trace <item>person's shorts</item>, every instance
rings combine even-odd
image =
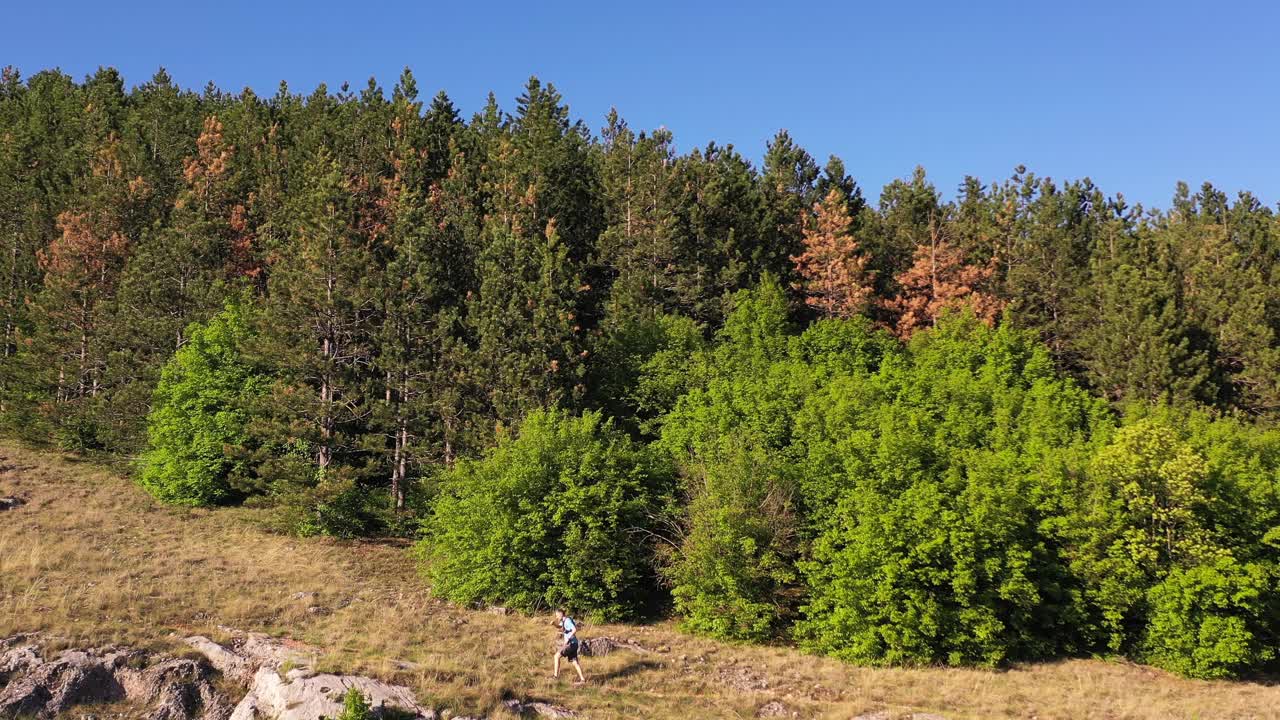
[[[574,638],[559,651],[561,656],[568,660],[572,661],[577,660],[579,644],[578,640]]]

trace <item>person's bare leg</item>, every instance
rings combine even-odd
[[[579,683],[585,683],[585,677],[579,661],[575,657],[571,662],[576,671],[579,678]]]
[[[554,656],[554,664],[553,677],[558,679],[561,653],[557,650]]]

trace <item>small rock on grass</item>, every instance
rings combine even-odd
[[[761,706],[756,713],[757,717],[766,718],[786,717],[789,713],[786,707],[781,701],[773,700]]]
[[[532,701],[524,702],[515,699],[511,699],[504,702],[505,706],[514,713],[518,715],[526,715],[530,714],[541,717],[556,719],[573,718],[577,716],[575,712],[567,708],[543,702]]]

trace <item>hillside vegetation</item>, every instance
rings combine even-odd
[[[223,508],[286,535],[411,544],[421,585],[458,606],[496,604],[538,614],[558,605],[591,622],[675,622],[682,631],[720,640],[790,647],[864,666],[996,668],[1066,658],[1123,658],[1203,680],[1271,678],[1280,665],[1280,217],[1249,194],[1178,185],[1166,210],[1134,207],[1085,180],[1053,181],[1017,167],[1007,180],[966,179],[949,198],[920,170],[885,187],[871,204],[839,157],[820,163],[783,130],[767,144],[761,163],[718,143],[678,153],[670,130],[635,131],[614,111],[594,133],[552,86],[532,77],[510,111],[493,97],[467,121],[443,91],[426,103],[407,68],[390,90],[319,87],[305,97],[282,85],[273,97],[178,89],[164,71],[133,89],[108,67],[78,82],[55,70],[23,77],[11,67],[0,77],[0,432],[25,442],[116,462],[155,498],[175,508]]]
[[[867,669],[782,648],[719,643],[679,633],[670,625],[585,625],[584,636],[626,636],[656,651],[651,654],[620,653],[584,660],[591,682],[578,688],[548,679],[552,629],[546,616],[501,615],[485,610],[468,610],[434,599],[417,578],[406,548],[388,543],[291,538],[260,529],[261,514],[251,510],[182,510],[160,506],[119,474],[73,458],[23,449],[10,443],[0,448],[0,494],[24,497],[26,505],[0,514],[0,636],[42,629],[77,647],[110,642],[180,651],[177,637],[195,632],[222,638],[225,626],[292,637],[324,649],[319,665],[348,672],[360,671],[412,686],[422,701],[479,713],[495,708],[505,694],[546,698],[595,718],[753,717],[759,708],[776,699],[801,717],[844,718],[878,709],[940,713],[951,718],[1280,718],[1280,687],[1258,683],[1191,681],[1138,665],[1088,660],[1014,665],[1003,671],[956,669]],[[399,670],[395,660],[422,663],[418,670]]]

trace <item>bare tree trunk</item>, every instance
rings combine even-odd
[[[454,465],[455,457],[453,447],[453,423],[454,419],[452,415],[447,415],[444,419],[444,435],[443,452],[445,465],[450,467]]]
[[[404,420],[402,416],[398,421],[397,428],[394,434],[393,466],[391,480],[391,490],[394,506],[398,510],[402,507],[401,490],[402,486],[403,458],[404,452],[403,441],[404,435],[403,430]]]
[[[78,369],[77,392],[78,396],[82,397],[86,394],[85,388],[88,371],[87,365],[88,329],[88,302],[86,297],[81,299],[81,310],[80,341],[78,355]]]
[[[320,399],[321,406],[320,427],[321,442],[317,455],[317,465],[323,471],[330,465],[332,458],[332,441],[334,425],[333,410],[334,391],[331,367],[326,367],[321,376]],[[323,342],[323,355],[328,365],[336,344],[330,337],[324,337]]]
[[[328,254],[330,265],[325,276],[325,315],[323,329],[322,349],[325,366],[321,379],[321,415],[320,424],[321,442],[317,456],[317,464],[321,471],[325,471],[332,461],[332,441],[334,425],[333,410],[333,402],[335,393],[333,385],[333,361],[337,354],[337,341],[335,327],[337,321],[334,315],[334,293],[336,281],[332,265],[335,254],[332,238],[329,239]]]
[[[15,310],[17,303],[17,292],[18,278],[17,264],[19,236],[16,231],[13,236],[13,241],[10,248],[10,276],[7,291],[4,345],[3,355],[7,357],[15,352],[15,337],[16,329]]]
[[[317,454],[317,466],[323,471],[330,465],[332,456],[331,446],[333,429],[333,424],[331,408],[331,400],[333,392],[330,378],[327,371],[322,379],[320,397],[322,408],[320,422],[321,441]],[[329,341],[325,340],[326,349]]]
[[[398,441],[399,449],[392,491],[396,511],[402,511],[405,506],[405,493],[404,489],[407,478],[407,458],[408,454],[407,447],[408,441],[407,418],[402,417]]]
[[[394,442],[393,467],[391,486],[391,492],[395,509],[399,511],[403,510],[405,505],[405,494],[404,489],[407,477],[408,435],[408,416],[406,411],[405,402],[408,396],[408,373],[402,370],[400,379],[399,396],[399,403],[397,411],[397,425]]]

